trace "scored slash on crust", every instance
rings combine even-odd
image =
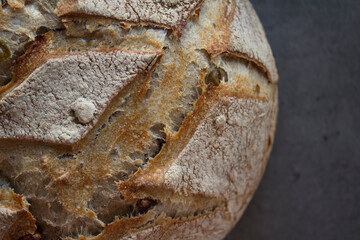
[[[7,139],[29,139],[60,144],[72,144],[83,138],[92,128],[111,100],[126,86],[135,79],[138,74],[147,73],[155,65],[162,53],[158,52],[131,52],[120,50],[112,50],[110,51],[90,51],[81,53],[50,57],[47,61],[33,72],[20,84],[0,100],[0,138]]]
[[[115,19],[126,25],[151,25],[173,30],[175,36],[179,37],[182,30],[191,16],[200,8],[204,0],[189,0],[185,1],[179,0],[154,0],[148,1],[140,0],[120,1],[110,4],[105,0],[64,0],[59,4],[59,8],[55,12],[60,18],[75,17],[83,15],[98,16]]]

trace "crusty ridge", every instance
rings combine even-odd
[[[62,0],[56,12],[59,17],[72,17],[82,15],[97,16],[101,16],[118,20],[125,26],[128,25],[150,25],[162,27],[175,31],[175,35],[179,36],[182,30],[190,18],[198,8],[199,9],[204,0],[188,0],[184,1],[176,0],[137,0],[110,2],[103,0],[97,1],[93,0]]]

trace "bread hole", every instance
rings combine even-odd
[[[0,87],[4,86],[10,83],[12,79],[12,75],[10,72],[9,75],[4,75],[0,74]]]
[[[154,143],[150,145],[149,157],[148,159],[145,160],[148,160],[150,158],[153,158],[160,153],[161,150],[163,146],[166,142],[165,139],[161,138],[157,138],[157,139],[151,142]]]
[[[133,213],[135,215],[144,214],[146,213],[160,202],[151,198],[145,198],[143,199],[138,199],[136,202]]]
[[[157,68],[151,73],[150,78],[150,86],[146,93],[144,97],[144,99],[149,99],[157,88],[159,87],[159,83],[160,83],[163,77],[163,75],[162,71],[163,71],[161,66],[157,66],[159,67]]]
[[[96,190],[88,204],[89,209],[93,210],[97,215],[98,219],[99,219],[106,224],[113,222],[116,216],[120,217],[129,216],[133,210],[133,206],[125,203],[121,194],[116,187],[113,189],[108,189],[104,188]]]
[[[12,182],[11,180],[15,174],[15,170],[14,166],[11,162],[17,161],[15,160],[17,159],[13,156],[9,158],[11,159],[6,159],[0,162],[0,182],[5,182],[4,183],[3,185],[7,183],[11,184]],[[1,186],[1,183],[0,184]]]
[[[16,193],[18,193],[29,196],[30,195],[39,197],[44,196],[48,194],[46,187],[49,183],[51,179],[47,176],[38,171],[26,171],[17,176],[14,180],[14,189]]]
[[[146,148],[142,151],[137,150],[129,154],[129,156],[134,162],[135,160],[135,165],[137,166],[141,165],[139,161],[137,160],[142,160],[142,163],[146,163],[149,159],[153,158],[160,153],[161,150],[166,142],[165,126],[166,125],[160,122],[159,123],[155,123],[151,128],[150,126],[150,132],[153,138],[151,139]]]
[[[7,60],[11,57],[11,53],[9,48],[8,48],[6,44],[1,41],[0,42],[0,63],[5,61]]]
[[[78,216],[73,213],[66,210],[61,202],[56,201],[48,201],[43,198],[33,197],[28,199],[30,204],[29,210],[37,220],[37,225],[40,229],[44,239],[65,239],[66,237],[70,237],[77,238],[80,234],[84,235],[88,235],[95,236],[99,234],[103,231],[103,227],[97,219],[86,216]]]
[[[132,160],[143,159],[144,159],[144,153],[143,153],[139,151],[136,151],[131,153],[130,152],[129,156]]]
[[[113,173],[113,177],[114,177],[116,181],[123,181],[128,179],[128,173],[124,171],[119,171],[118,173],[114,174]]]
[[[256,95],[259,95],[260,93],[260,87],[257,83],[254,88],[254,91]]]
[[[42,227],[37,223],[39,222],[34,223],[36,224],[36,232],[33,234],[28,234],[18,239],[21,240],[41,240],[42,238]]]
[[[109,155],[111,159],[115,161],[119,156],[119,152],[117,148],[115,148],[112,150],[111,151]]]
[[[36,234],[28,234],[18,239],[19,240],[41,240],[42,238],[41,234],[38,232],[34,233]]]
[[[48,32],[49,30],[50,32],[50,29],[44,26],[39,26],[41,27],[37,28],[36,33],[36,35],[42,35]]]
[[[124,112],[120,110],[118,110],[114,112],[109,116],[108,121],[108,123],[111,124],[114,120],[122,115],[123,115]]]
[[[29,36],[28,36],[24,34],[21,34],[17,35],[13,35],[9,38],[13,41],[19,42],[21,43],[25,43],[29,41],[30,40]]]
[[[195,217],[203,215],[210,212],[215,212],[216,210],[219,206],[217,205],[215,206],[213,206],[202,209],[200,209],[195,212],[194,211],[193,217]]]
[[[144,97],[144,99],[149,99],[151,96],[153,92],[154,91],[150,88],[149,88],[146,93]]]
[[[201,96],[203,93],[203,89],[200,87],[198,87],[196,88],[198,96]]]
[[[162,123],[157,123],[153,125],[150,129],[151,134],[155,137],[158,138],[166,140],[164,139],[166,139],[166,135],[164,131],[165,129],[165,125]]]
[[[59,239],[69,239],[69,237],[75,239],[73,238],[78,239],[80,235],[89,237],[96,236],[103,232],[104,228],[99,222],[94,219],[92,219],[88,217],[79,217],[68,223],[66,223],[66,226],[62,225],[61,227],[66,229],[66,231],[61,231],[60,236],[63,236]]]
[[[121,164],[121,169],[129,175],[132,173],[133,173],[138,170],[138,168],[134,163],[134,162],[129,161],[125,160],[120,162]]]
[[[52,217],[53,221],[57,224],[61,224],[61,220],[62,218],[66,218],[66,214],[67,215],[63,206],[60,202],[56,201],[54,201],[48,204],[49,208],[50,214]]]
[[[153,158],[160,153],[161,150],[166,142],[165,124],[164,124],[160,122],[155,124],[150,128],[150,133],[156,138],[152,140],[149,146],[149,151],[148,156],[149,158]],[[144,160],[149,160],[147,159],[146,159]]]
[[[103,124],[98,128],[95,136],[94,139],[95,141],[97,139],[101,132],[106,126],[105,122],[104,124]]]
[[[216,86],[219,86],[221,82],[228,82],[228,75],[226,71],[222,68],[218,67],[213,67],[215,68],[210,69],[209,73],[208,73],[205,78],[205,82],[208,86],[208,84],[212,84]]]
[[[31,41],[27,42],[24,46],[24,52],[26,52],[29,48],[30,50],[30,48],[34,43],[34,41]]]
[[[199,99],[203,91],[202,90],[200,87],[194,87],[187,89],[187,95],[185,97],[185,102],[188,103],[186,107],[187,107],[186,112],[190,112],[193,108],[193,104]]]
[[[59,160],[64,160],[65,159],[72,160],[76,159],[75,155],[73,154],[72,154],[67,153],[63,154],[57,157]]]
[[[171,129],[173,132],[177,132],[182,124],[187,114],[187,111],[183,108],[175,108],[170,111],[169,117],[171,121]]]
[[[10,186],[10,180],[8,178],[4,177],[3,176],[2,172],[0,170],[0,189],[5,188],[9,188]]]

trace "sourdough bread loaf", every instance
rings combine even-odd
[[[0,19],[0,239],[92,239],[96,240],[137,239],[223,239],[243,213],[261,179],[272,147],[277,113],[277,85],[278,77],[274,59],[261,24],[248,0],[132,0],[128,1],[90,0],[9,0],[1,2]]]

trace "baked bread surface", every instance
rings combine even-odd
[[[0,7],[0,38],[2,50],[0,59],[0,174],[0,239],[223,239],[243,213],[261,179],[272,147],[277,113],[277,85],[278,77],[274,59],[261,24],[248,0],[141,0],[121,1],[89,0],[36,1],[6,0]]]

